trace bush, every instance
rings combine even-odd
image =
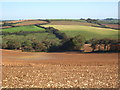
[[[32,42],[29,40],[25,41],[22,43],[22,51],[32,51],[33,50],[32,46]]]
[[[72,51],[77,50],[81,50],[83,47],[85,40],[81,35],[77,35],[79,36],[76,36],[72,38],[70,38],[64,41],[60,48],[60,49],[64,50],[68,50]]]
[[[39,52],[43,51],[47,51],[47,47],[42,43],[37,41],[33,41],[32,46],[35,51]]]
[[[94,52],[95,50],[98,51],[119,51],[120,49],[119,47],[120,45],[118,40],[104,39],[97,39],[99,40],[95,39],[90,40],[91,42],[91,46]]]
[[[5,44],[7,44],[7,48],[10,49],[20,49],[21,47],[21,43],[19,41],[15,40],[10,40]]]
[[[7,43],[3,41],[1,45],[0,46],[2,49],[6,49],[7,47]]]

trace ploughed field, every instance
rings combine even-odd
[[[61,88],[59,87],[66,88],[71,88],[69,87],[75,88],[79,87],[80,88],[117,88],[118,86],[118,54],[116,53],[111,53],[97,54],[93,53],[89,54],[88,53],[84,54],[72,52],[56,53],[33,52],[24,52],[12,50],[0,50],[2,51],[3,61],[2,73],[3,75],[2,86],[8,88],[12,87],[17,88],[27,87],[32,88]]]
[[[116,24],[102,24],[105,25],[108,27],[116,29],[120,29],[120,25]]]

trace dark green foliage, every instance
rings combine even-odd
[[[7,45],[6,44],[7,48],[8,49],[20,49],[21,45],[21,43],[19,41],[15,40],[10,40],[6,43]]]
[[[3,49],[6,49],[7,47],[7,43],[5,41],[2,41],[1,45],[0,43],[0,47]]]
[[[22,46],[22,51],[27,51],[25,52],[33,51],[33,48],[29,46],[24,46],[23,48]]]
[[[12,26],[13,23],[5,23],[1,26]]]
[[[45,51],[47,50],[47,47],[42,43],[35,40],[32,42],[32,46],[34,50],[38,52]]]
[[[32,51],[33,50],[32,46],[32,42],[29,40],[25,41],[22,43],[22,51]]]
[[[94,49],[92,51],[94,52],[98,43],[98,40],[94,39],[92,39],[91,41],[90,39],[92,49]]]
[[[64,33],[59,31],[59,30],[52,27],[48,27],[47,29],[46,27],[46,32],[54,34],[57,38],[62,39],[67,39],[67,35]]]
[[[68,40],[63,41],[63,43],[60,48],[63,50],[71,50],[72,51],[77,50],[81,50],[84,44],[85,40],[81,35],[77,35],[79,36],[76,36],[72,38],[66,39]]]
[[[93,50],[92,49],[93,53],[97,48],[97,51],[116,51],[120,51],[120,42],[117,40],[108,39],[104,39],[96,40],[98,39],[94,39],[90,40],[91,42],[91,46]],[[101,50],[101,48],[105,48],[103,49]]]

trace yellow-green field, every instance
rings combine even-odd
[[[13,33],[14,32],[27,31],[44,31],[45,29],[32,25],[28,26],[26,26],[14,27],[10,28],[2,29],[0,31],[9,32]]]
[[[80,34],[84,36],[88,41],[88,39],[97,38],[105,38],[118,39],[118,30],[103,28],[102,28],[87,26],[73,25],[44,25],[42,26],[49,27],[53,27],[60,30],[60,31],[64,32],[70,37],[72,37]]]

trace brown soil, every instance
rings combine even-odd
[[[102,25],[106,25],[106,26],[111,28],[120,29],[120,25],[116,24],[104,24]]]
[[[0,29],[11,28],[13,26],[3,26],[1,27],[0,28]]]
[[[14,24],[14,26],[21,26],[28,25],[41,24],[46,24],[47,22],[46,21],[34,20],[27,20],[29,21],[25,21],[20,23]]]
[[[51,22],[50,25],[80,25],[87,26],[98,25],[96,24],[88,23],[76,21],[49,21]]]
[[[113,53],[109,54],[110,53],[102,54],[85,54],[68,52],[64,53],[52,53],[26,52],[17,51],[7,50],[1,50],[2,52],[3,60],[2,58],[3,64],[3,87],[12,87],[16,88],[25,87],[32,87],[43,88],[54,87],[52,88],[59,87],[63,87],[67,88],[71,87],[90,88],[114,88],[118,87],[118,69],[117,63],[118,65],[118,55],[117,53]]]
[[[7,23],[16,23],[26,21],[28,20],[16,20],[14,21],[7,21]]]

